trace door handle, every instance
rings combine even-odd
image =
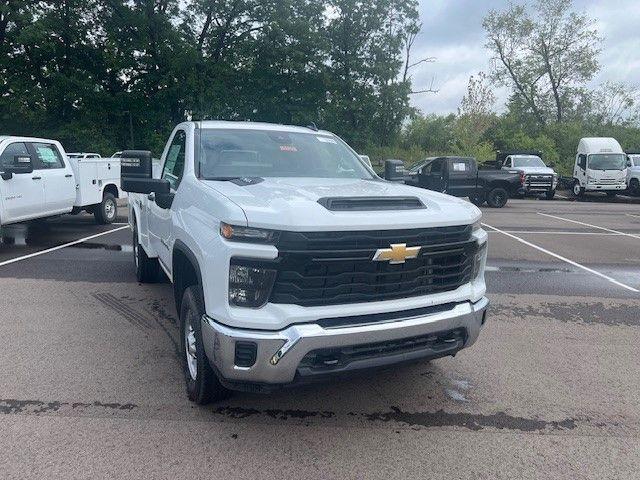
[[[72,176],[72,174],[67,174],[66,173],[65,178],[71,178]]]
[[[151,192],[153,193],[149,193],[147,197],[148,200],[153,202],[154,200],[155,202],[155,193]]]
[[[33,178],[32,176],[32,180],[41,180],[42,177],[38,176],[34,176]]]

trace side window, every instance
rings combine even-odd
[[[8,145],[0,156],[0,169],[1,169],[8,165],[13,165],[15,156],[19,155],[30,156],[25,143],[13,143]]]
[[[512,160],[509,156],[505,162],[504,166],[508,168],[511,168],[512,166]]]
[[[35,152],[37,161],[35,168],[38,169],[53,169],[64,168],[64,163],[61,155],[56,146],[52,144],[38,143],[33,143],[32,145]]]
[[[578,164],[580,168],[585,169],[586,169],[586,164],[587,156],[584,154],[580,154],[578,157]]]
[[[437,159],[432,162],[431,166],[430,173],[435,174],[439,174],[443,173],[443,169],[444,161],[441,159]]]
[[[176,133],[168,150],[162,173],[161,178],[169,180],[172,189],[177,189],[183,174],[185,160],[186,140],[186,133],[180,129]]]

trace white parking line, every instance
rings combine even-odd
[[[624,235],[619,233],[589,232],[584,232],[562,231],[532,231],[510,230],[504,230],[508,233],[521,234],[530,234],[553,235],[575,235],[598,236],[622,236]],[[500,233],[498,232],[488,232],[491,233]]]
[[[0,263],[0,267],[14,263],[31,258],[55,251],[71,246],[82,243],[86,241],[124,229],[129,228],[128,226],[123,226],[103,232],[90,236],[73,241],[65,244],[43,250],[19,257],[14,258]]]
[[[636,218],[640,218],[640,215],[638,215],[626,213],[625,215]]]
[[[640,235],[637,235],[619,231],[599,226],[565,218],[553,215],[537,212],[537,214],[543,216],[565,221],[585,226],[592,228],[598,229],[612,233],[616,233],[622,235],[638,239],[640,239]]]
[[[640,293],[640,290],[620,282],[604,274],[573,261],[534,244],[512,234],[482,222],[482,225],[511,238],[517,241],[544,253],[588,272],[598,276],[614,284],[633,292]]]

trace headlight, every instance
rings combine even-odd
[[[228,293],[229,303],[236,306],[254,308],[260,307],[267,303],[272,288],[276,277],[276,270],[270,269],[258,264],[244,263],[239,260],[232,259],[229,270],[229,289]]]
[[[221,222],[220,227],[220,233],[222,237],[228,240],[242,242],[271,244],[276,242],[279,232],[274,230],[255,228],[250,227],[236,226]]]
[[[481,266],[485,256],[487,249],[487,243],[486,241],[479,246],[475,254],[474,259],[473,269],[472,276],[472,280],[474,280],[478,277],[481,272]]]

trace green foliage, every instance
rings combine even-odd
[[[416,0],[48,0],[29,2],[24,0],[0,0],[0,132],[59,138],[68,150],[97,150],[104,154],[125,148],[149,148],[158,155],[170,130],[183,119],[215,119],[248,120],[307,125],[312,122],[339,133],[355,147],[388,145],[397,141],[403,123],[409,113],[410,80],[401,80],[405,45],[418,24]]]

